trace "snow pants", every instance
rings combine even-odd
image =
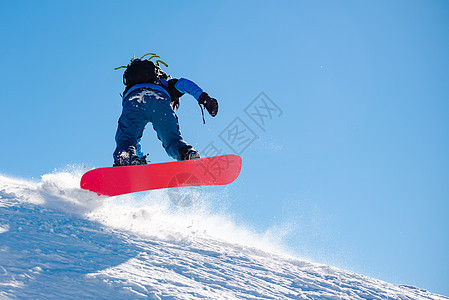
[[[115,161],[123,151],[134,153],[141,157],[143,156],[140,146],[140,140],[146,125],[151,122],[154,129],[157,135],[168,155],[177,160],[181,160],[179,150],[181,147],[190,146],[182,139],[177,116],[171,106],[170,97],[161,91],[146,89],[138,89],[127,95],[123,102],[123,110],[118,122],[118,126],[115,138],[117,146],[113,155]]]

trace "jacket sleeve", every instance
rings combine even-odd
[[[175,88],[181,93],[187,93],[194,97],[197,100],[203,92],[203,90],[197,85],[193,82],[189,80],[184,78],[179,78],[181,79],[178,79],[175,85]]]

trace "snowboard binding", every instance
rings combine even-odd
[[[146,159],[147,155],[145,155],[142,157],[140,157],[132,153],[125,151],[124,150],[114,162],[113,167],[122,166],[147,165],[146,164],[148,163]]]

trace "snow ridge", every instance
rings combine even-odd
[[[185,197],[193,192],[185,188],[175,195],[162,191],[126,196],[106,198],[79,189],[79,180],[84,170],[76,169],[70,171],[44,175],[39,183],[0,176],[0,299],[285,299],[449,299],[412,286],[399,286],[328,266],[306,262],[283,253],[275,237],[282,236],[282,230],[264,234],[257,234],[234,223],[230,217],[208,203],[217,203],[207,200],[218,196],[202,192],[201,200],[189,207],[173,207],[173,197]]]

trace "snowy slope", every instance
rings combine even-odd
[[[303,261],[284,254],[275,246],[274,237],[281,233],[258,235],[236,225],[224,214],[208,208],[208,197],[214,197],[203,192],[201,199],[207,199],[189,208],[178,208],[171,203],[174,197],[183,197],[184,190],[174,196],[166,191],[161,191],[129,196],[106,198],[79,189],[80,170],[43,176],[41,182],[33,182],[0,176],[0,299],[202,299],[449,299],[414,287],[395,285],[350,272],[323,265]]]

